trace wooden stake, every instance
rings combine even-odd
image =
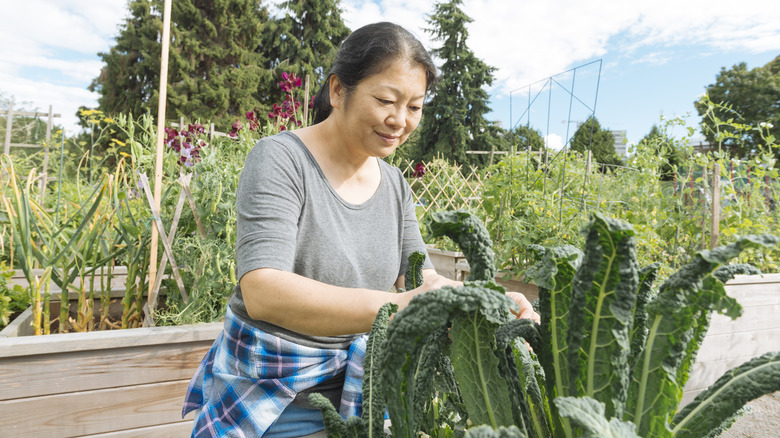
[[[52,105],[49,105],[49,109],[45,140],[44,157],[42,175],[40,186],[40,205],[44,205],[46,190],[48,182],[48,167],[50,144],[52,124],[53,124],[53,110]]]
[[[309,99],[310,89],[310,78],[308,74],[305,77],[304,97],[303,108],[303,120],[304,126],[308,126],[308,117],[309,103],[310,97]]]
[[[711,226],[711,236],[710,249],[713,249],[718,246],[719,242],[720,203],[720,168],[717,162],[713,164],[712,181],[712,203]]]
[[[9,102],[9,106],[7,114],[7,119],[5,136],[4,147],[4,154],[8,155],[10,152],[11,132],[12,128],[13,108],[13,102]]]
[[[154,192],[154,205],[157,211],[160,211],[162,191],[162,173],[165,119],[167,94],[168,56],[169,49],[170,31],[171,0],[164,0],[162,45],[160,79],[159,90],[158,113],[156,143],[155,177]],[[155,280],[157,264],[158,231],[157,227],[152,227],[150,254],[149,277],[149,293],[151,293]]]

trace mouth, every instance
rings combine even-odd
[[[394,142],[399,139],[399,136],[395,135],[386,134],[378,132],[377,133],[378,137],[379,136],[387,142],[390,143]]]

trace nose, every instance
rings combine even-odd
[[[394,129],[401,129],[406,127],[407,123],[406,117],[407,113],[406,108],[402,107],[395,107],[393,111],[389,114],[386,120],[386,124]]]

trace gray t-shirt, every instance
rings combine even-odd
[[[253,269],[273,268],[298,274],[325,283],[337,286],[388,291],[405,271],[408,257],[414,251],[427,252],[419,230],[410,189],[400,170],[379,159],[382,181],[373,196],[362,204],[352,204],[341,198],[327,180],[313,156],[297,136],[288,131],[261,139],[248,155],[240,179],[237,194],[237,230],[236,239],[237,279]],[[318,348],[347,348],[356,335],[327,337],[303,335],[266,322],[250,318],[246,311],[240,287],[236,285],[230,307],[238,317],[266,332],[297,343]],[[424,268],[433,268],[427,258]]]

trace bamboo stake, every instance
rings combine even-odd
[[[49,105],[48,117],[46,130],[44,154],[43,168],[40,185],[40,203],[43,207],[45,198],[48,181],[48,167],[50,146],[51,132],[53,121],[53,106]]]
[[[156,143],[155,177],[154,192],[154,206],[159,215],[161,203],[162,189],[162,182],[163,146],[167,93],[168,58],[170,33],[171,0],[165,0],[164,4],[163,19],[162,49],[159,91],[158,112]],[[149,288],[148,293],[152,292],[156,274],[157,262],[158,232],[157,227],[152,227],[150,254],[149,275]]]
[[[710,245],[710,249],[713,249],[717,247],[719,243],[719,233],[720,211],[720,166],[716,161],[713,165],[712,178],[712,204]]]

